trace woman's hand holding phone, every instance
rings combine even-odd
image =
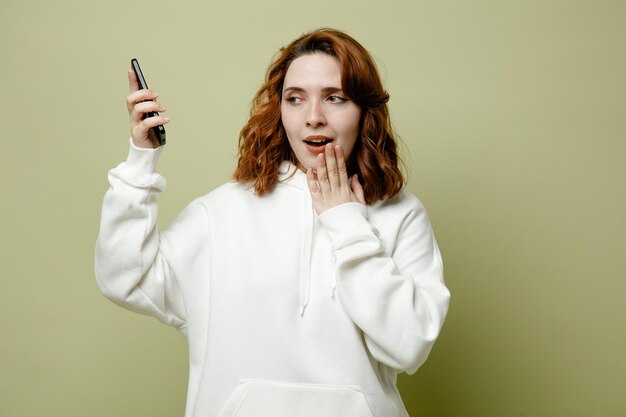
[[[149,89],[140,89],[138,80],[136,75],[132,68],[129,68],[128,73],[130,92],[126,99],[129,115],[132,140],[134,145],[141,148],[156,148],[160,146],[159,140],[152,129],[153,127],[166,124],[170,121],[169,117],[158,116],[150,117],[144,117],[146,113],[167,111],[162,105],[156,101],[158,93]]]

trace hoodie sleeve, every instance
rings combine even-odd
[[[165,179],[154,171],[162,149],[142,149],[134,147],[132,143],[127,160],[110,171],[108,176],[110,187],[104,197],[99,235],[96,243],[95,264],[96,282],[101,292],[113,302],[129,310],[152,316],[164,323],[176,327],[184,333],[185,315],[184,289],[178,279],[175,265],[185,264],[186,260],[178,258],[195,256],[194,249],[199,223],[203,221],[202,207],[196,203],[190,204],[178,217],[166,232],[160,233],[156,229],[157,209],[157,195],[165,189]]]
[[[441,257],[425,209],[415,198],[411,198],[406,209],[401,210],[400,218],[389,218],[390,226],[384,230],[393,230],[395,241],[393,247],[387,251],[378,231],[367,220],[367,207],[357,203],[347,203],[328,210],[320,215],[320,220],[328,232],[333,246],[337,279],[337,292],[345,311],[363,332],[366,344],[372,356],[380,362],[397,370],[412,374],[424,363],[442,327],[448,308],[450,294],[444,283]]]

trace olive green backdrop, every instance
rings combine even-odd
[[[189,201],[227,180],[234,167],[237,137],[266,68],[277,49],[305,31],[326,25],[343,29],[361,41],[375,56],[388,89],[395,128],[403,139],[411,189],[427,206],[444,256],[446,280],[453,294],[448,320],[428,362],[412,377],[401,376],[400,388],[412,416],[449,417],[626,416],[626,272],[626,189],[626,3],[622,1],[274,1],[61,1],[0,0],[0,199],[0,417],[183,416],[187,360],[184,338],[155,320],[122,310],[98,294],[93,274],[93,256],[101,199],[107,187],[106,172],[126,157],[129,133],[124,99],[127,93],[126,71],[131,57],[139,57],[150,86],[158,91],[172,121],[168,126],[168,145],[158,170],[168,178],[168,189],[161,199],[159,225],[166,226]]]

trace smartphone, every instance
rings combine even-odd
[[[140,89],[148,89],[148,87],[138,62],[134,57],[131,61],[131,65],[137,78]],[[163,125],[159,125],[152,128],[151,131],[156,137],[160,145],[164,145],[166,142],[166,134],[165,129]],[[144,114],[143,118],[159,116],[159,113],[155,112],[149,112]]]

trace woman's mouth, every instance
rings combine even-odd
[[[304,142],[308,147],[310,147],[314,149],[318,148],[322,148],[323,149],[326,144],[332,142],[333,140],[334,139],[324,136],[319,135],[317,136],[310,136],[305,139]]]

